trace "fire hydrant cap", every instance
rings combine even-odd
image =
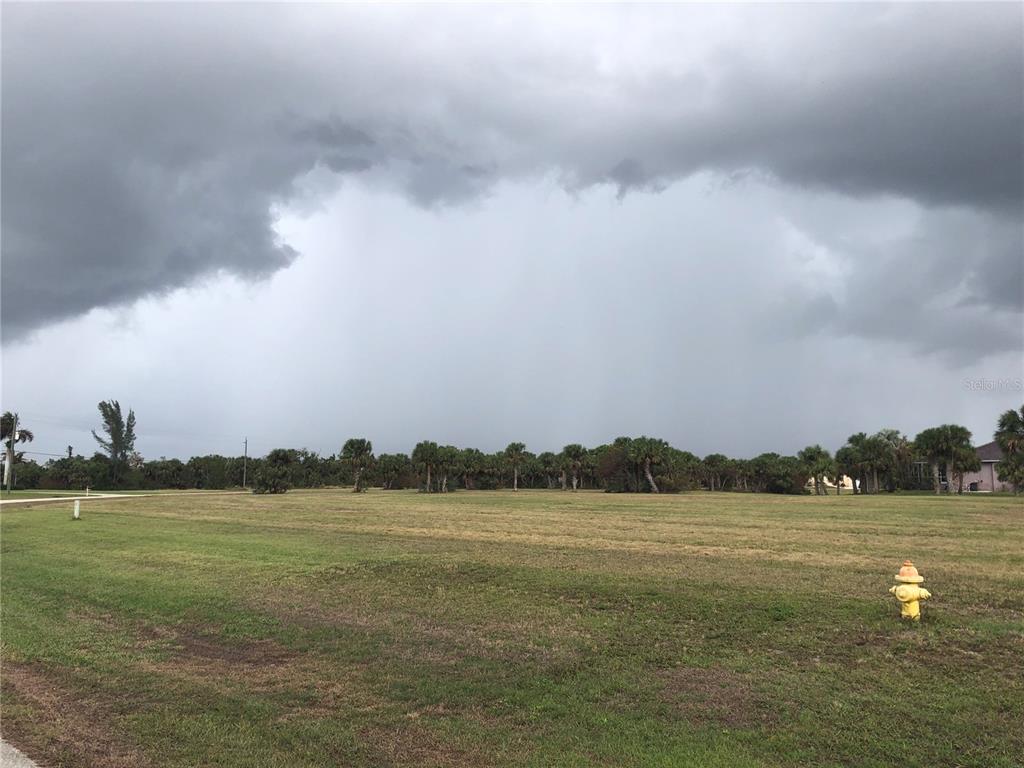
[[[905,560],[899,572],[894,578],[897,581],[905,583],[920,583],[924,581],[923,577],[919,575],[918,571],[914,565],[910,560]]]

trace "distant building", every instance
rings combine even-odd
[[[854,489],[855,481],[848,476],[844,475],[839,479],[839,486],[840,491]],[[825,489],[829,491],[835,491],[837,485],[826,475],[823,479]],[[813,476],[808,479],[805,487],[813,493],[814,491],[814,478]]]
[[[1003,452],[995,441],[976,447],[976,452],[982,468],[977,472],[969,472],[964,474],[964,489],[975,492],[1012,491],[1014,487],[1009,483],[1001,481],[998,477],[998,465],[1003,459]]]

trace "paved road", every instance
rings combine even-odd
[[[132,495],[118,494],[100,494],[98,493],[87,496],[64,496],[29,498],[13,498],[0,500],[0,505],[13,505],[24,504],[65,502],[79,500],[134,498],[151,494],[136,494]]]
[[[31,760],[21,752],[5,741],[0,740],[0,767],[5,768],[40,768],[37,764]]]
[[[0,506],[13,505],[48,504],[63,502],[102,500],[142,498],[159,496],[164,497],[179,497],[186,496],[193,497],[217,495],[250,495],[251,491],[206,491],[196,492],[184,491],[179,493],[124,493],[112,494],[94,493],[87,496],[64,496],[33,498],[16,498],[0,500]]]

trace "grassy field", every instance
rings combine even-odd
[[[280,496],[156,497],[84,504],[79,523],[61,506],[9,508],[2,512],[2,722],[3,736],[48,765],[87,766],[790,766],[1018,766],[1024,749],[1024,505],[1014,498],[851,497],[799,498],[707,493],[657,497],[554,492],[419,494],[334,491]],[[919,627],[903,625],[888,588],[902,560],[913,558],[934,596]]]

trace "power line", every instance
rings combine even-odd
[[[225,433],[207,433],[183,429],[152,427],[147,424],[139,437],[148,442],[172,440],[183,437],[188,444],[194,445],[196,440],[205,441],[206,445],[192,452],[193,456],[208,455],[212,446],[214,455],[234,456],[234,450],[223,450],[229,444],[236,444],[237,435]],[[47,415],[22,411],[19,418],[23,421],[54,425],[78,432],[90,434],[95,432],[94,426],[87,426],[83,420],[60,416]],[[280,436],[258,433],[253,436],[255,444],[268,446],[267,451],[276,444]],[[65,458],[66,453],[54,453],[42,451],[22,451],[27,454],[57,458]],[[247,460],[248,437],[243,442],[243,459]],[[329,448],[325,450],[312,450],[324,456],[332,454]],[[301,447],[308,450],[308,446]]]
[[[144,431],[144,435],[155,435],[191,437],[197,437],[213,439],[236,440],[237,434],[204,432],[187,429],[180,429],[160,427],[152,427],[147,424]],[[21,411],[22,420],[36,421],[65,427],[84,432],[91,432],[95,430],[95,424],[91,422],[86,426],[83,421],[65,417],[58,417],[46,416]],[[275,440],[276,436],[256,433],[255,437],[268,441]]]
[[[23,413],[23,417],[31,421],[40,422],[79,429],[85,431],[91,430],[91,426],[83,426],[83,420],[71,420],[65,417],[56,418],[29,413]]]

